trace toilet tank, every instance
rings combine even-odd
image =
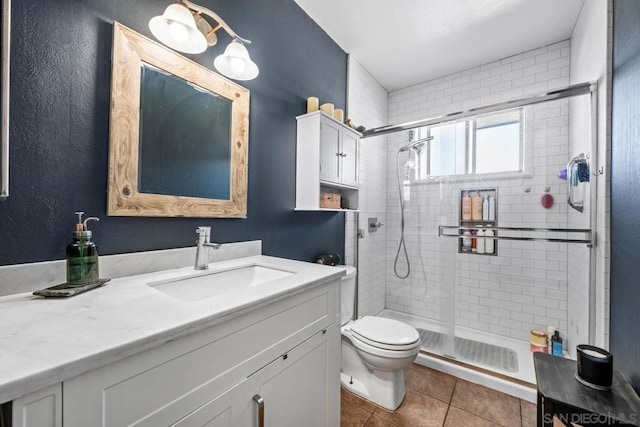
[[[341,278],[340,288],[341,306],[341,325],[343,325],[352,319],[354,311],[356,279],[357,268],[350,266],[338,266],[346,271],[346,275]]]

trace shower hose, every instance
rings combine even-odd
[[[405,211],[405,202],[400,173],[399,159],[400,151],[398,151],[396,158],[397,181],[399,194],[401,214],[400,229],[401,230],[399,243],[394,263],[394,274],[401,279],[405,279],[410,276],[411,267],[404,238],[405,228],[405,219],[404,215]],[[407,271],[405,275],[401,275],[398,271],[398,263],[401,252],[402,252],[407,264]],[[411,151],[409,151],[409,155],[411,155]]]

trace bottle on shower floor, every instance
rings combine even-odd
[[[563,341],[559,334],[559,331],[555,330],[553,338],[552,336],[551,344],[552,348],[552,353],[554,356],[558,356],[562,357],[563,355]]]

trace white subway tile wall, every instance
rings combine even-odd
[[[386,265],[385,261],[386,247],[387,173],[386,167],[387,137],[364,138],[360,143],[359,196],[359,228],[363,230],[363,238],[359,240],[359,259],[358,263],[359,291],[359,315],[373,315],[385,308]],[[388,124],[387,116],[388,100],[387,91],[351,56],[349,62],[348,100],[347,113],[355,126],[363,125],[368,129]],[[346,213],[345,250],[347,265],[354,265],[356,223],[354,213]],[[367,218],[374,218],[386,225],[374,232],[368,232]]]
[[[564,100],[535,106],[527,113],[532,116],[530,139],[532,143],[532,177],[526,178],[456,182],[445,180],[411,184],[405,215],[406,224],[405,239],[413,273],[407,280],[397,279],[392,270],[400,233],[400,209],[396,178],[396,151],[406,140],[406,134],[389,135],[387,195],[387,220],[388,226],[386,308],[439,320],[451,319],[451,304],[444,301],[455,288],[455,324],[520,339],[528,339],[530,329],[554,325],[565,335],[567,330],[567,310],[568,245],[563,243],[500,241],[498,245],[499,257],[457,253],[455,239],[437,237],[438,225],[458,225],[460,189],[498,188],[498,226],[511,226],[567,228],[568,224],[567,183],[557,178],[558,170],[569,161],[569,101]],[[389,123],[399,123],[443,114],[532,94],[569,85],[570,44],[567,40],[467,70],[392,92],[389,96]],[[556,202],[548,211],[541,206],[540,198],[548,187]],[[406,272],[406,264],[400,263],[399,268]],[[584,266],[588,265],[588,258],[583,258]],[[406,156],[399,160],[402,166]]]

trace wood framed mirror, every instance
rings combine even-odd
[[[183,217],[209,217],[246,218],[249,105],[249,91],[233,82],[116,22],[114,24],[110,132],[108,202],[108,214],[114,216]]]
[[[6,199],[9,195],[9,107],[10,63],[10,46],[11,24],[11,0],[2,0],[0,12],[0,19],[2,26],[0,33],[2,43],[0,55],[0,69],[1,93],[0,97],[1,101],[0,111],[1,115],[0,136],[0,200]]]

